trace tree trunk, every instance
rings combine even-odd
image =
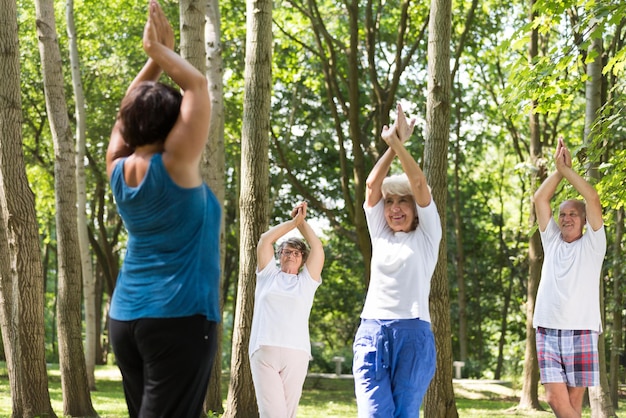
[[[180,2],[181,55],[200,71],[207,74],[212,110],[209,137],[202,157],[201,168],[203,180],[207,183],[221,203],[223,213],[224,189],[224,170],[225,164],[223,134],[224,129],[223,112],[223,95],[221,50],[219,46],[220,30],[218,5],[216,0],[186,0]],[[218,341],[218,346],[205,399],[204,412],[223,412],[221,386],[222,333],[224,332],[220,323],[217,335]],[[223,272],[224,260],[224,225],[222,217],[220,236],[221,271]],[[220,312],[223,312],[222,302],[220,302]]]
[[[45,356],[44,309],[44,282],[34,197],[28,182],[22,148],[22,108],[20,82],[20,64],[16,2],[11,0],[0,0],[0,49],[3,55],[0,70],[0,120],[1,133],[0,138],[0,323],[11,391],[12,416],[28,418],[38,416],[56,417],[50,402]]]
[[[526,339],[522,383],[522,389],[519,403],[517,408],[521,410],[543,410],[538,398],[539,373],[536,348],[535,331],[533,324],[533,319],[536,297],[539,284],[543,259],[543,250],[538,230],[534,230],[529,240],[529,273],[526,304]],[[531,184],[530,193],[531,199],[529,219],[529,228],[534,228],[536,224],[536,214],[532,197],[534,193],[546,176],[546,170],[541,161],[542,147],[539,126],[539,116],[531,110],[529,118],[531,147],[530,148],[530,161],[537,170],[531,172]],[[529,59],[530,63],[538,54],[538,31],[532,28],[529,47]],[[535,19],[534,0],[530,0],[529,9],[529,18],[531,22]]]
[[[621,349],[623,342],[623,334],[622,329],[623,325],[622,314],[623,305],[622,278],[622,257],[621,245],[624,233],[624,209],[622,208],[616,211],[615,218],[615,234],[612,252],[613,264],[613,305],[612,313],[613,319],[610,361],[609,373],[610,393],[614,408],[618,408],[618,400],[621,363],[620,365]]]
[[[603,52],[602,37],[594,36],[591,40],[588,57],[595,55],[595,59],[587,64],[586,72],[589,77],[586,82],[586,92],[584,143],[588,148],[593,141],[593,126],[596,122],[598,113],[602,104],[601,96],[602,84],[602,56]],[[600,386],[589,387],[589,396],[593,418],[603,418],[616,416],[611,399],[606,367],[605,334],[599,336],[598,344],[600,377]],[[587,173],[589,177],[598,180],[599,174],[596,161],[587,161]],[[600,280],[600,303],[602,315],[604,322],[604,289],[603,280]],[[589,29],[593,32],[593,27]]]
[[[59,358],[62,386],[64,415],[87,417],[96,415],[92,405],[89,391],[82,340],[81,291],[82,290],[76,209],[77,199],[75,157],[73,140],[64,93],[64,83],[54,15],[54,5],[52,0],[37,0],[35,4],[37,17],[37,31],[42,67],[46,107],[54,143],[55,157],[55,188],[58,274],[59,280],[57,313],[59,336]]]
[[[604,333],[599,336],[598,346],[600,375],[600,385],[588,389],[589,398],[591,409],[591,418],[608,418],[617,417],[613,405],[610,394],[606,366],[605,335]],[[604,312],[604,290],[602,281],[601,280],[600,285],[601,310]],[[602,314],[603,321],[604,323],[604,314]]]
[[[225,163],[223,77],[224,70],[222,54],[220,14],[218,0],[208,0],[206,11],[205,38],[206,42],[206,60],[207,76],[212,108],[209,138],[203,155],[202,168],[203,177],[216,195],[222,206],[222,213],[224,213],[223,203],[225,199]],[[205,412],[223,413],[221,383],[223,322],[218,329],[218,347],[205,402]],[[220,245],[222,281],[224,287],[225,245],[225,224],[223,215],[220,236]],[[223,296],[220,300],[220,312],[223,312]]]
[[[269,221],[269,164],[268,151],[269,147],[272,49],[272,0],[247,0],[246,47],[244,82],[244,108],[241,147],[240,242],[240,268],[233,337],[230,386],[224,418],[246,417],[251,418],[258,416],[258,410],[251,375],[248,353],[249,338],[251,326],[256,278],[256,246],[262,232],[267,229]]]
[[[434,199],[437,205],[444,231],[440,246],[438,262],[431,282],[430,307],[437,354],[437,365],[435,375],[425,396],[424,407],[424,416],[431,418],[458,418],[452,383],[452,353],[450,335],[450,315],[449,292],[447,273],[446,215],[447,201],[447,159],[450,124],[450,85],[451,81],[450,68],[451,4],[451,0],[432,0],[429,24],[428,59],[428,87],[424,155],[424,171],[432,190]]]
[[[95,277],[93,273],[88,234],[88,221],[86,211],[86,185],[84,168],[86,133],[86,117],[85,102],[80,69],[80,63],[74,21],[74,0],[66,0],[66,8],[67,30],[69,41],[72,80],[75,100],[76,120],[76,173],[77,195],[77,221],[81,271],[83,282],[83,290],[85,325],[85,354],[86,372],[90,391],[96,390],[95,371],[97,339],[99,334],[96,321],[95,282]]]
[[[454,145],[454,186],[453,193],[454,197],[453,210],[455,233],[456,279],[458,290],[457,300],[459,316],[458,323],[459,356],[458,361],[466,362],[468,358],[468,341],[467,318],[466,313],[467,307],[467,303],[465,279],[465,261],[463,227],[463,218],[461,214],[460,169],[462,162],[459,142],[460,138],[461,117],[460,112],[461,106],[457,106],[458,111],[457,116],[457,121],[456,142]]]

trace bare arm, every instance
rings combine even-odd
[[[594,187],[575,171],[572,168],[571,154],[565,145],[563,139],[559,137],[555,154],[555,159],[556,171],[549,176],[536,191],[534,195],[535,205],[539,227],[541,231],[545,231],[552,214],[550,202],[555,193],[560,182],[565,178],[581,195],[586,203],[587,220],[594,231],[599,229],[603,224],[602,213],[602,209],[599,196]]]
[[[163,161],[173,179],[180,185],[186,187],[198,186],[202,182],[199,170],[199,165],[202,152],[208,137],[211,107],[206,77],[192,65],[171,49],[163,42],[164,38],[173,37],[173,31],[162,10],[155,0],[151,0],[149,18],[144,30],[143,46],[146,52],[167,75],[183,90],[183,97],[179,117],[165,141],[163,156]]]
[[[407,175],[416,203],[421,207],[425,207],[429,205],[431,201],[431,194],[427,184],[426,178],[423,172],[413,157],[404,147],[404,143],[413,131],[414,121],[409,125],[407,125],[405,116],[400,105],[398,105],[398,118],[395,124],[389,129],[383,129],[382,137],[389,146],[398,157],[405,173]],[[410,131],[407,131],[406,126],[410,126]]]
[[[534,197],[535,208],[540,231],[545,231],[552,215],[552,210],[550,204],[558,186],[564,177],[558,167],[567,167],[571,168],[572,163],[571,159],[571,155],[565,146],[562,138],[559,137],[554,155],[557,170],[546,179],[535,192]]]
[[[390,146],[379,159],[371,171],[366,180],[366,202],[369,207],[373,207],[382,197],[381,187],[384,180],[388,173],[396,153]],[[411,119],[408,123],[400,104],[397,105],[398,113],[397,120],[391,128],[384,125],[382,135],[383,140],[385,136],[397,133],[400,143],[403,144],[411,135],[414,129],[415,119]]]
[[[595,232],[603,226],[602,212],[602,208],[599,195],[594,187],[575,171],[571,168],[571,157],[568,150],[563,143],[562,137],[558,139],[561,147],[557,152],[556,164],[557,172],[564,178],[578,191],[585,201],[586,205],[586,219]]]
[[[375,206],[382,197],[381,187],[384,179],[386,177],[392,162],[395,157],[395,154],[391,148],[388,148],[382,156],[381,156],[372,169],[366,180],[366,195],[365,197],[367,206],[371,207]]]
[[[107,175],[110,177],[112,170],[119,159],[131,155],[134,151],[124,140],[120,132],[121,125],[118,118],[112,130],[106,156],[106,163]],[[149,57],[147,61],[128,87],[125,94],[126,95],[143,82],[148,81],[157,81],[160,77],[163,71],[156,61]],[[172,51],[174,47],[174,36],[170,26],[164,16],[158,16],[158,21],[153,24],[159,27],[156,36],[160,43]]]
[[[144,81],[156,81],[163,71],[183,90],[183,96],[179,116],[176,122],[165,141],[163,152],[163,161],[172,179],[182,187],[194,187],[200,185],[202,181],[199,170],[201,154],[208,137],[211,105],[205,76],[173,50],[174,37],[172,28],[156,0],[150,0],[149,13],[143,36],[143,47],[149,59],[128,88],[127,93]],[[120,133],[120,124],[118,120],[113,129],[107,153],[107,172],[110,176],[115,163],[121,158],[129,155],[135,151],[127,146]]]
[[[321,241],[315,233],[311,226],[304,220],[298,227],[298,229],[310,246],[310,253],[306,262],[306,266],[313,279],[317,281],[321,281],[321,273],[323,268],[325,257],[323,246]]]
[[[536,191],[534,195],[534,202],[537,219],[540,231],[545,231],[551,217],[552,217],[551,200],[555,193],[557,188],[563,177],[557,170],[549,176],[540,186]]]
[[[111,133],[106,155],[106,163],[107,175],[110,177],[114,167],[120,159],[131,155],[135,150],[127,145],[121,133],[121,123],[119,119],[117,119]],[[150,57],[144,66],[131,83],[126,92],[126,95],[138,85],[142,82],[147,81],[157,81],[162,73],[161,69]]]

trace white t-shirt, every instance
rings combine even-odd
[[[371,276],[368,290],[361,318],[368,319],[419,319],[430,322],[429,301],[430,283],[438,258],[439,246],[442,235],[441,222],[433,199],[428,206],[423,208],[416,204],[419,225],[416,230],[409,232],[393,232],[389,227],[384,215],[384,201],[382,198],[375,206],[369,207],[365,203],[364,207],[372,244]]]
[[[568,244],[562,239],[560,230],[554,219],[550,219],[545,231],[540,233],[544,250],[544,259],[532,326],[565,330],[589,330],[602,332],[599,291],[601,271],[606,249],[606,239],[604,225],[595,232],[587,222],[586,231],[580,239]]]
[[[284,272],[278,268],[275,258],[262,270],[256,272],[257,278],[253,316],[249,346],[249,353],[250,357],[262,345],[282,347],[306,351],[310,355],[311,350],[308,323],[315,292],[321,283],[312,278],[305,265],[298,275]]]

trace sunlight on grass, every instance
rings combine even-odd
[[[355,417],[357,413],[356,404],[354,397],[354,384],[352,379],[331,379],[311,376],[307,378],[298,410],[298,418],[320,418],[320,411],[324,411],[324,418]]]
[[[459,417],[470,418],[553,417],[547,404],[542,402],[545,412],[531,411],[516,411],[519,389],[510,387],[512,385],[476,380],[454,381],[455,398]],[[298,413],[298,418],[353,418],[357,414],[353,380],[347,376],[332,378],[317,376],[309,376],[305,383]],[[97,366],[96,371],[97,390],[91,393],[94,408],[102,418],[121,418],[128,417],[119,370],[116,366]],[[58,365],[49,365],[49,390],[53,409],[61,417],[62,405],[61,382]],[[0,417],[11,417],[10,387],[5,363],[0,362]],[[228,385],[228,375],[224,374],[223,379],[222,394],[225,402]],[[590,418],[591,414],[589,408],[585,408],[582,418]],[[543,399],[543,391],[541,386],[539,390],[540,399]],[[623,405],[616,413],[624,412]]]

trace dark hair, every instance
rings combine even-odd
[[[302,240],[298,238],[288,238],[280,244],[276,251],[276,254],[280,255],[284,247],[288,246],[297,250],[302,253],[302,266],[306,261],[310,251],[306,243]]]
[[[178,117],[182,100],[182,94],[176,89],[168,85],[157,82],[147,81],[139,84],[124,97],[120,106],[119,117],[121,121],[121,133],[126,143],[133,148],[140,146],[164,141],[174,125]]]

